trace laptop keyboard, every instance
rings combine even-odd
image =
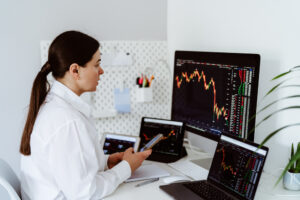
[[[197,194],[204,199],[211,200],[233,200],[233,198],[232,198],[216,188],[212,186],[205,181],[201,181],[199,182],[195,182],[183,184],[183,185]]]

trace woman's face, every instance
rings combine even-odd
[[[100,56],[100,52],[101,51],[97,50],[90,61],[87,63],[86,63],[85,67],[80,67],[79,70],[79,76],[80,76],[78,81],[81,92],[81,93],[91,91],[96,91],[96,88],[100,79],[100,74],[101,76],[104,72],[102,68],[100,66],[101,59]]]

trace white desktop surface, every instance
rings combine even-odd
[[[108,200],[141,200],[139,199],[148,200],[160,199],[167,200],[172,200],[173,198],[159,188],[160,185],[165,185],[161,177],[160,180],[149,184],[138,187],[135,187],[135,185],[144,181],[140,181],[128,183],[122,183],[117,189],[114,193],[103,199]],[[295,191],[290,191],[283,189],[282,183],[279,183],[277,187],[273,187],[277,179],[277,178],[267,173],[263,173],[261,177],[259,185],[256,192],[255,200],[300,200],[300,191],[294,192]],[[196,158],[200,159],[201,158],[205,158],[210,157],[205,153],[196,153],[192,152],[189,148],[186,148],[189,155],[183,158],[182,157],[182,161],[188,160],[192,160]],[[182,175],[182,173],[172,168],[164,163],[155,162],[145,160],[144,164],[154,163],[167,170],[171,175]]]

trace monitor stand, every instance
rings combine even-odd
[[[209,170],[211,165],[213,156],[215,152],[215,150],[217,146],[217,141],[212,140],[207,138],[193,133],[189,131],[186,131],[186,136],[191,143],[191,145],[196,147],[200,149],[204,152],[210,154],[210,157],[212,158],[203,158],[191,160],[190,161],[201,167],[206,169]]]

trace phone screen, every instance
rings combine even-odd
[[[163,134],[157,134],[154,138],[149,141],[145,146],[140,149],[140,152],[150,149],[156,144],[163,138]]]

